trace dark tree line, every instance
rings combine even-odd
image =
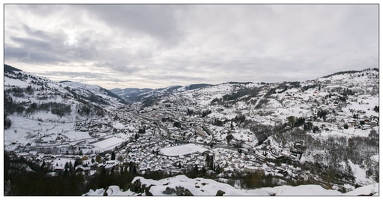
[[[304,117],[301,117],[297,118],[297,119],[294,124],[294,127],[298,127],[304,125],[305,119]]]
[[[5,152],[4,161],[4,195],[7,196],[63,196],[79,196],[89,192],[90,189],[96,190],[102,188],[106,189],[111,185],[117,185],[124,191],[130,189],[131,181],[140,174],[137,174],[136,164],[131,162],[121,166],[117,166],[107,169],[104,167],[99,168],[95,174],[90,175],[75,171],[77,165],[82,165],[80,158],[73,164],[70,162],[65,164],[64,171],[58,172],[56,176],[51,176],[46,173],[50,171],[45,163],[40,164],[26,160],[22,158],[11,158],[9,154]],[[169,177],[168,173],[161,171],[155,172],[148,172],[142,175],[144,178],[157,180]],[[28,168],[32,169],[32,171],[26,170]]]
[[[278,179],[269,174],[270,175],[265,175],[264,171],[262,170],[258,170],[254,173],[250,173],[242,174],[236,173],[236,175],[232,178],[235,180],[239,180],[241,184],[241,187],[245,189],[252,189],[264,187],[273,187],[279,185],[278,183]]]
[[[244,87],[235,92],[228,94],[224,95],[222,98],[222,100],[215,99],[211,102],[213,103],[217,103],[231,101],[237,101],[241,99],[241,100],[246,101],[250,100],[253,97],[259,96],[258,95],[262,88],[254,87],[256,88],[248,88]]]
[[[36,196],[34,195],[43,196],[47,195],[51,196],[58,195],[63,196],[82,195],[86,190],[85,177],[81,174],[77,174],[73,173],[71,174],[67,171],[60,173],[56,176],[47,175],[44,165],[40,165],[26,161],[27,160],[21,159],[11,160],[7,153],[4,157],[4,182],[7,183],[7,187],[4,189],[8,192],[3,195],[10,196]],[[25,167],[30,167],[33,171],[27,171]]]
[[[91,111],[91,109],[85,105],[81,105],[77,110],[78,113],[82,116],[89,116],[89,115]]]
[[[52,114],[55,114],[61,117],[67,114],[71,113],[71,105],[69,105],[61,103],[53,102],[48,102],[50,103],[45,103],[39,104],[33,103],[25,110],[26,114],[33,113],[34,113],[37,111],[51,111]]]
[[[258,124],[253,124],[249,125],[249,128],[253,134],[255,134],[256,137],[258,141],[258,145],[260,145],[271,135],[279,133],[280,131],[284,131],[284,125],[278,125],[274,127],[267,125],[260,124],[256,123]]]

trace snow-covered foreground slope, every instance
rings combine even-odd
[[[219,190],[220,191],[224,192],[223,196],[300,196],[298,195],[307,196],[347,196],[370,195],[370,194],[379,195],[379,185],[375,184],[364,186],[347,193],[342,193],[335,190],[327,190],[318,185],[313,185],[287,186],[270,187],[247,190],[234,188],[228,184],[222,183],[210,179],[198,178],[192,179],[180,174],[179,176],[163,179],[157,181],[140,177],[136,177],[132,182],[136,185],[139,179],[140,185],[149,188],[149,193],[155,196],[172,195],[172,196],[177,195],[175,190],[182,191],[189,190],[192,195],[197,196],[215,196]],[[127,196],[145,195],[145,193],[136,193],[130,190],[125,191],[121,191],[118,186],[110,186],[106,190],[102,189],[92,190],[83,195],[90,196],[94,196],[108,194],[106,195]]]

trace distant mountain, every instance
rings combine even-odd
[[[62,83],[68,86],[73,88],[77,88],[79,90],[83,92],[81,93],[86,93],[90,96],[95,96],[92,98],[95,98],[101,101],[100,97],[109,98],[114,98],[119,100],[119,102],[124,104],[126,103],[125,100],[120,97],[112,92],[99,86],[95,85],[91,85],[85,84],[69,81],[60,81],[60,83]]]
[[[128,88],[122,89],[118,88],[115,88],[110,90],[110,92],[111,92],[123,99],[124,99],[127,101],[135,101],[139,100],[138,96],[144,93],[152,91],[154,89],[146,88],[141,89],[139,88]]]
[[[134,102],[139,102],[144,107],[148,107],[153,105],[157,102],[166,101],[170,95],[175,95],[182,101],[193,101],[189,97],[183,98],[182,94],[194,93],[193,97],[207,98],[210,96],[214,97],[214,94],[222,94],[221,99],[217,98],[210,99],[213,103],[222,101],[227,102],[241,101],[246,100],[249,105],[254,104],[259,94],[264,94],[266,98],[256,104],[258,108],[268,101],[269,101],[267,97],[275,93],[283,93],[289,89],[294,88],[304,91],[311,88],[315,88],[319,89],[326,86],[329,82],[334,82],[336,86],[339,82],[332,79],[343,80],[343,85],[348,85],[345,83],[350,83],[351,86],[357,86],[349,89],[356,91],[368,83],[371,84],[376,83],[380,69],[375,68],[373,69],[367,69],[358,71],[354,70],[344,71],[321,77],[316,80],[312,80],[300,82],[297,81],[293,82],[267,83],[239,82],[229,82],[216,85],[206,84],[194,84],[186,86],[171,86],[163,88],[153,89],[146,88],[142,89],[134,88],[119,89],[117,88],[110,91],[127,101]],[[371,78],[364,83],[359,80],[364,80],[363,78],[364,74],[369,74],[366,76]],[[204,94],[197,95],[199,91]],[[377,92],[375,87],[373,92]]]
[[[203,88],[208,87],[213,85],[211,84],[190,84],[192,85],[184,86],[185,90],[191,90]]]
[[[168,87],[155,89],[145,88],[139,89],[141,88],[128,88],[122,89],[118,88],[112,89],[110,91],[127,101],[136,102],[143,102],[145,106],[146,105],[151,105],[152,101],[156,98],[166,96],[171,94],[190,90],[194,90],[207,87],[212,86],[211,84],[190,84],[192,85],[182,86],[170,86]]]
[[[318,92],[325,90],[330,96],[334,94],[340,98],[340,102],[344,101],[348,94],[363,93],[371,95],[377,95],[379,91],[379,70],[375,68],[356,71],[349,71],[339,72],[313,80],[289,82],[269,83],[235,82],[230,82],[213,85],[202,84],[196,89],[186,89],[187,87],[180,87],[176,89],[170,88],[158,89],[142,94],[141,102],[144,107],[150,106],[157,102],[177,102],[181,105],[187,106],[194,105],[198,105],[202,106],[219,104],[224,105],[228,108],[240,102],[245,102],[240,105],[244,107],[251,107],[260,108],[275,101],[275,94],[291,95],[290,90],[295,91],[294,94],[305,95],[304,93],[317,91]],[[172,97],[165,94],[173,94]],[[280,100],[278,104],[284,104]]]

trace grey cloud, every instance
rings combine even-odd
[[[24,42],[22,47],[5,47],[5,54],[6,60],[16,60],[21,61],[26,63],[45,64],[57,64],[64,61],[66,61],[59,56],[58,54],[57,56],[57,52],[49,51],[49,49],[52,50],[51,48],[43,49],[46,45],[31,47],[33,46],[26,46],[26,45],[35,43],[32,41],[26,41]]]
[[[23,30],[29,36],[28,38],[18,37],[11,37],[5,46],[5,56],[7,60],[16,60],[28,63],[36,63],[50,65],[56,65],[60,63],[68,63],[66,64],[90,61],[93,62],[95,67],[107,69],[114,71],[128,73],[132,73],[140,69],[139,65],[143,65],[143,61],[149,59],[153,54],[149,51],[139,50],[134,53],[129,52],[125,49],[121,48],[115,48],[113,43],[109,43],[105,37],[91,30],[84,31],[76,37],[76,44],[72,45],[67,44],[68,35],[59,30],[57,32],[49,33],[39,30],[35,30],[25,24]],[[17,44],[11,46],[10,41]]]
[[[60,79],[61,80],[74,80],[83,81],[96,80],[101,81],[116,82],[120,82],[124,81],[125,82],[129,82],[129,80],[127,80],[122,77],[116,77],[110,74],[103,73],[85,72],[78,72],[60,71],[50,71],[46,72],[43,72],[37,73],[42,76],[47,76],[56,77]]]
[[[28,63],[53,64],[77,62],[94,59],[97,54],[97,50],[98,42],[93,35],[89,33],[85,33],[78,38],[77,42],[78,42],[77,46],[73,46],[66,44],[68,36],[61,31],[58,31],[53,33],[49,33],[39,30],[35,30],[27,26],[24,26],[24,31],[30,37],[26,38],[10,36],[8,42],[5,43],[5,55],[6,59],[15,59],[20,60],[20,55],[26,55],[21,59]],[[9,41],[17,44],[17,45],[10,44]]]
[[[98,67],[111,69],[118,72],[123,72],[129,74],[131,74],[139,70],[139,68],[138,66],[130,65],[130,63],[126,61],[122,60],[114,60],[112,61],[108,61],[96,63],[97,68]]]
[[[68,6],[70,5],[58,4],[32,4],[22,5],[24,4],[16,5],[12,5],[10,4],[5,6],[9,8],[16,7],[24,12],[35,15],[38,15],[42,17],[47,17],[47,16],[55,14],[60,13],[60,11],[66,11],[66,8],[70,7]]]
[[[98,20],[102,21],[113,29],[121,31],[121,34],[130,36],[141,37],[143,34],[151,37],[166,45],[176,43],[178,42],[182,32],[178,26],[176,16],[176,11],[179,7],[164,5],[89,5],[81,7],[87,10],[91,17],[94,17]]]
[[[51,75],[60,76],[75,77],[79,76],[84,77],[95,77],[99,78],[107,76],[106,75],[101,73],[85,72],[74,72],[56,71],[50,71],[48,72],[41,72],[40,74],[49,76]]]
[[[162,75],[163,74],[159,74],[155,75],[148,75],[142,76],[149,79],[162,80],[171,80],[183,82],[186,81],[206,81],[206,79],[201,77],[196,77],[185,75],[170,75],[166,74]]]
[[[27,25],[26,24],[22,24],[23,29],[28,36],[39,39],[41,40],[41,39],[46,40],[49,39],[47,38],[52,39],[52,34],[49,34],[48,32],[40,30],[35,30]]]
[[[51,43],[48,43],[50,42],[35,39],[25,38],[15,37],[11,37],[11,40],[21,45],[21,47],[26,48],[30,47],[34,47],[40,49],[50,49],[51,47]]]

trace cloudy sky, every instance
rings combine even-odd
[[[209,83],[214,84],[232,81],[270,82],[289,81],[301,81],[313,79],[339,71],[350,70],[358,70],[378,67],[378,5],[295,5],[263,5],[259,4],[243,5],[116,5],[16,5],[6,4],[4,11],[4,57],[5,63],[26,71],[56,80],[68,80],[99,85],[108,89],[133,87],[144,88],[157,88],[172,85],[185,85],[195,83]]]

